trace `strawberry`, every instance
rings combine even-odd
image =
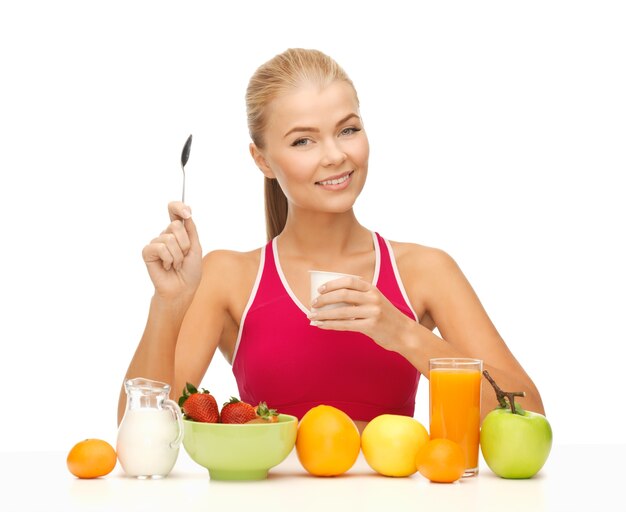
[[[276,409],[270,409],[266,402],[262,401],[254,408],[257,418],[261,419],[264,422],[274,423],[278,421],[278,413]]]
[[[197,390],[192,384],[187,383],[182,395],[179,399],[178,403],[187,418],[199,422],[215,423],[219,422],[219,412],[217,403],[215,398],[210,392],[205,389]]]
[[[231,397],[229,402],[224,403],[221,413],[221,419],[222,423],[239,424],[245,423],[256,418],[256,413],[253,406],[245,402],[240,401],[237,397]]]
[[[266,424],[269,422],[257,416],[255,419],[250,420],[245,423],[247,424]]]

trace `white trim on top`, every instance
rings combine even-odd
[[[272,247],[276,269],[283,286],[294,303],[307,315],[310,313],[310,310],[303,305],[290,287],[284,274],[282,268],[278,254],[277,242],[278,236],[272,240]],[[373,240],[375,252],[375,263],[374,274],[372,280],[372,284],[376,285],[377,284],[380,271],[380,248],[376,234],[372,231],[371,233]]]
[[[260,283],[264,268],[266,247],[265,246],[261,248],[261,251],[259,267],[255,281],[249,298],[241,318],[236,342],[231,362],[231,366],[234,364],[242,335],[245,322],[248,312],[255,299]]]
[[[375,255],[375,265],[374,274],[372,280],[372,284],[377,285],[380,273],[381,261],[381,256],[379,242],[375,232],[371,231],[372,236],[374,245]]]
[[[280,262],[278,254],[277,242],[277,238],[274,238],[272,244],[275,266],[280,279],[284,288],[294,303],[307,315],[310,313],[310,310],[308,309],[302,304],[289,285],[283,272]]]
[[[398,269],[396,264],[395,255],[391,246],[388,240],[383,238],[388,249],[389,254],[392,266],[397,283],[400,289],[402,295],[406,303],[410,310],[413,314],[416,321],[419,322],[419,318],[414,309],[409,299]]]

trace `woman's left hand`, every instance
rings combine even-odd
[[[378,344],[388,350],[397,351],[403,332],[415,322],[399,310],[372,284],[362,279],[354,277],[343,277],[326,283],[320,291],[320,295],[312,305],[312,309],[308,317],[313,325],[322,329],[360,332],[370,337]],[[345,303],[330,309],[320,309],[325,306],[340,303]]]

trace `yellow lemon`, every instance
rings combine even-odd
[[[369,466],[375,471],[385,476],[402,477],[410,476],[417,471],[416,458],[418,452],[429,440],[429,436],[425,427],[416,419],[406,416],[387,414],[383,414],[370,421],[363,431],[361,437],[361,446],[363,454]]]

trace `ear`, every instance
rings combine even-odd
[[[275,177],[274,173],[271,168],[268,164],[266,159],[258,147],[254,143],[250,143],[249,147],[250,153],[257,166],[261,171],[266,178],[274,179]]]

